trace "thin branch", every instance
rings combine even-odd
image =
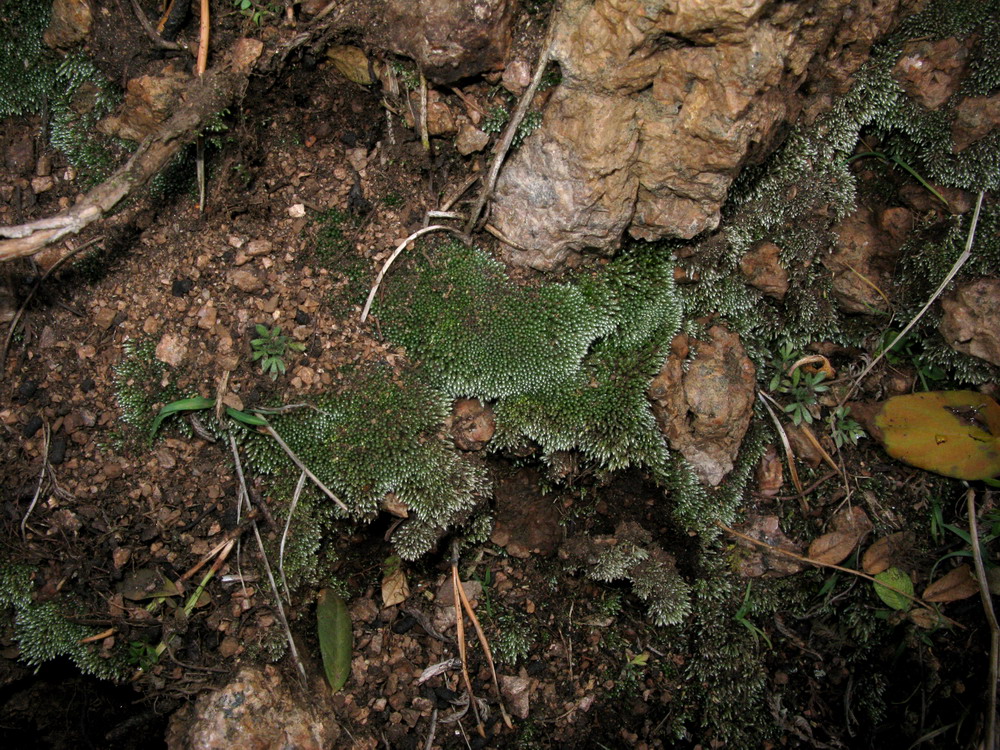
[[[42,467],[37,486],[32,500],[20,523],[20,528],[22,539],[26,539],[26,524],[40,497],[47,470],[49,468],[48,455],[50,435],[50,429],[48,423],[45,421],[43,434]]]
[[[284,560],[286,543],[294,513],[298,503],[307,478],[306,472],[302,472],[296,485],[291,503],[288,510],[288,515],[284,529],[279,544],[279,561],[278,565],[279,573],[286,598],[291,599],[289,589],[284,570]]]
[[[921,309],[904,328],[901,333],[872,360],[858,376],[853,384],[839,401],[838,405],[842,406],[855,392],[864,378],[896,344],[900,343],[906,335],[924,315],[948,286],[971,255],[972,248],[985,191],[979,191],[969,231],[964,249],[936,290]]]
[[[188,52],[190,55],[190,50],[182,44],[164,39],[153,27],[146,15],[139,5],[138,0],[131,0],[131,5],[138,20],[144,31],[153,43],[156,46],[163,49]]]
[[[276,584],[256,521],[253,521],[252,526],[258,547],[269,582],[279,618],[289,645],[290,653],[296,665],[305,686],[308,682],[308,677],[303,664],[300,658],[287,620],[279,591]],[[245,481],[237,444],[233,433],[229,430],[228,434],[231,450],[233,455],[239,481],[239,496],[238,505],[242,505],[245,500],[249,507],[250,500]]]
[[[967,493],[967,502],[970,539],[982,604],[990,628],[991,640],[989,664],[989,700],[987,708],[987,717],[985,750],[996,750],[997,683],[1000,676],[1000,630],[994,608],[983,561],[977,525],[974,489],[970,488]]]
[[[556,24],[562,9],[561,4],[556,3],[550,14],[549,25],[538,60],[533,78],[520,100],[508,123],[499,143],[485,183],[474,205],[465,228],[465,235],[469,236],[476,227],[486,203],[492,196],[500,169],[512,144],[515,135],[527,112],[536,91],[542,80],[546,68],[552,57]]]
[[[758,392],[758,396],[767,411],[773,422],[783,446],[785,453],[790,475],[794,485],[799,495],[799,498],[805,509],[808,509],[808,503],[805,497],[802,484],[795,465],[795,457],[786,433],[777,416],[768,401],[772,399],[762,392]]]
[[[270,424],[263,425],[268,433],[279,445],[302,472],[305,473],[314,484],[339,506],[343,510],[349,514],[349,509],[301,460],[273,428]]]

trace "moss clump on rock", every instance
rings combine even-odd
[[[127,673],[127,666],[122,656],[105,658],[98,654],[93,646],[80,642],[99,631],[69,621],[54,601],[36,602],[33,596],[32,570],[29,566],[7,564],[0,567],[0,616],[10,614],[15,639],[20,651],[20,659],[30,666],[37,666],[61,656],[68,657],[82,672],[104,679],[119,679]]]
[[[433,248],[428,259],[417,260],[392,283],[377,311],[389,338],[404,347],[448,393],[496,400],[497,428],[494,447],[512,447],[531,439],[540,445],[545,455],[576,448],[605,468],[615,469],[631,465],[662,467],[667,459],[666,446],[657,429],[645,395],[648,384],[661,365],[669,339],[679,327],[681,311],[673,283],[669,251],[656,246],[636,245],[603,267],[581,273],[571,283],[521,287],[507,277],[500,265],[482,252],[453,242]]]
[[[352,519],[366,521],[373,519],[382,500],[391,492],[410,509],[410,519],[393,537],[394,546],[404,559],[415,559],[430,549],[443,530],[465,520],[481,497],[488,493],[489,484],[484,469],[458,453],[440,431],[450,402],[446,395],[424,383],[416,373],[398,373],[379,367],[357,374],[340,393],[322,397],[307,407],[274,415],[268,418],[275,430],[303,462],[345,503]],[[271,437],[244,429],[240,437],[251,467],[266,474],[292,465]]]

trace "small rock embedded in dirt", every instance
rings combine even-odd
[[[112,307],[103,307],[96,313],[94,320],[96,326],[102,330],[109,330],[114,323],[117,313]]]
[[[229,282],[242,291],[249,293],[257,292],[264,288],[263,281],[252,271],[241,269],[228,272]]]
[[[521,674],[517,676],[503,675],[499,676],[499,682],[501,693],[507,706],[513,715],[521,719],[527,719],[529,715],[531,681],[522,667]]]
[[[312,320],[310,315],[301,309],[296,311],[295,317],[294,319],[297,324],[302,325],[308,325]]]
[[[678,450],[687,459],[703,481],[716,487],[731,470],[753,413],[754,392],[756,387],[754,366],[747,356],[738,336],[721,326],[715,325],[708,329],[704,340],[692,340],[683,335],[675,337],[668,359],[650,385],[649,392],[653,411],[661,431],[673,449]],[[695,357],[688,362],[688,352],[693,348]]]
[[[178,336],[174,334],[167,333],[162,336],[156,348],[155,354],[158,359],[163,362],[174,367],[178,367],[183,363],[187,353],[187,343]]]
[[[458,399],[453,405],[452,412],[446,424],[455,445],[461,450],[472,451],[482,450],[493,436],[495,432],[496,424],[495,415],[492,408],[487,404],[483,404],[479,399]]]
[[[25,403],[33,397],[37,391],[37,384],[31,380],[25,380],[18,386],[14,400],[18,403]]]
[[[65,459],[67,444],[66,438],[59,436],[51,441],[48,459],[52,465],[61,465]]]
[[[459,153],[464,156],[481,151],[489,144],[489,135],[473,125],[469,123],[464,123],[459,130],[455,145]]]
[[[83,40],[90,32],[93,21],[93,15],[90,3],[83,0],[55,0],[52,4],[52,15],[48,26],[43,34],[43,40],[47,46],[53,49],[69,49]]]
[[[806,564],[792,557],[740,540],[739,544],[746,548],[747,552],[740,562],[740,574],[746,577],[766,577],[770,578],[783,577],[795,574],[806,568]],[[802,555],[803,550],[786,536],[780,528],[780,519],[775,515],[751,516],[747,523],[737,529],[746,535],[765,543],[771,547]]]
[[[780,300],[783,299],[789,288],[789,279],[787,271],[780,262],[781,247],[769,242],[763,242],[746,254],[740,261],[740,268],[750,284],[765,294]]]
[[[193,281],[189,279],[175,279],[172,284],[171,290],[171,294],[176,297],[182,297],[187,295],[192,289],[194,285]]]

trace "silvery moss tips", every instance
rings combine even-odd
[[[599,270],[582,273],[570,283],[520,286],[507,277],[502,266],[480,250],[449,242],[418,255],[388,284],[385,297],[376,309],[385,333],[424,367],[427,377],[449,394],[497,400],[497,447],[508,447],[530,439],[539,442],[546,454],[576,448],[609,469],[635,464],[654,466],[664,463],[667,452],[644,395],[649,382],[662,363],[666,344],[679,327],[681,308],[674,288],[669,254],[655,246],[633,246]]]

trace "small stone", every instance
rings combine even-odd
[[[262,281],[256,274],[251,271],[240,269],[238,270],[230,271],[228,275],[231,283],[242,291],[249,293],[260,291],[264,286]]]
[[[36,414],[30,418],[22,430],[22,436],[26,438],[31,438],[41,429],[43,422],[42,417]]]
[[[306,212],[304,204],[298,203],[300,204],[295,204],[289,207],[287,210],[288,215],[292,218],[300,218],[304,217]]]
[[[102,330],[108,330],[113,324],[117,313],[115,310],[109,307],[104,307],[99,310],[95,316],[95,325]]]
[[[33,397],[37,391],[37,384],[33,381],[29,380],[25,380],[18,386],[14,400],[19,403],[25,403]]]
[[[51,464],[58,466],[64,462],[67,448],[67,442],[65,438],[61,436],[57,436],[51,440],[48,459]]]
[[[246,244],[245,251],[249,256],[259,256],[269,254],[273,251],[273,244],[270,240],[264,239],[255,239]]]
[[[215,307],[210,303],[199,309],[197,316],[197,327],[203,330],[210,330],[215,327],[217,320],[217,312]]]
[[[92,359],[96,354],[96,347],[89,344],[84,344],[77,348],[77,354],[80,359]]]
[[[235,638],[231,636],[226,636],[223,640],[218,649],[221,656],[228,658],[232,657],[239,651],[240,647],[239,641]]]
[[[171,294],[176,297],[182,297],[187,295],[193,287],[194,283],[191,279],[177,279],[173,281],[171,288]]]
[[[158,332],[160,328],[160,321],[154,316],[149,316],[143,323],[143,332],[148,335],[152,335]]]
[[[53,177],[49,176],[39,176],[41,177],[36,177],[31,180],[32,191],[37,194],[41,194],[53,188],[55,183]]]
[[[483,150],[489,144],[489,135],[478,128],[469,123],[464,123],[459,130],[455,145],[460,154],[464,156]]]
[[[106,477],[113,479],[122,475],[123,469],[120,463],[116,461],[109,461],[103,465],[102,470]]]
[[[156,357],[161,361],[174,367],[178,367],[183,363],[187,353],[187,344],[178,335],[167,333],[162,336],[156,348]]]
[[[527,719],[529,715],[530,679],[522,668],[522,674],[517,676],[501,675],[499,679],[500,689],[507,706],[514,715],[521,719]]]
[[[524,91],[531,82],[532,74],[531,68],[528,62],[524,60],[513,60],[504,70],[501,79],[501,83],[503,87],[518,97]]]

